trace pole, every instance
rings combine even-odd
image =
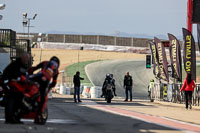
[[[79,70],[79,53],[80,47],[78,50],[78,72]]]
[[[192,19],[193,7],[192,2],[193,4],[193,0],[188,0],[187,7],[187,28],[192,34]]]
[[[30,23],[30,19],[28,19],[28,39],[30,40],[29,36],[30,32],[29,34]]]
[[[40,62],[41,64],[42,54],[42,48],[40,44]]]

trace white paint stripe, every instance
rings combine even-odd
[[[200,128],[200,125],[196,125],[196,124],[189,123],[182,121],[180,121],[168,118],[160,116],[162,117],[159,117],[167,120],[172,121],[183,124],[194,126]]]
[[[68,124],[70,123],[73,124],[74,123],[78,123],[74,120],[60,119],[48,119],[47,122],[48,123],[63,124],[69,123]],[[34,120],[30,119],[21,119],[21,121],[26,122],[34,122]],[[0,121],[5,121],[5,119],[0,119]]]

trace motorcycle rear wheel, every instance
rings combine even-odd
[[[40,119],[41,123],[41,124],[45,124],[48,118],[48,108],[46,107],[44,111],[41,113],[41,118],[40,116],[41,121]]]
[[[40,114],[38,116],[35,120],[34,122],[35,124],[39,124],[44,125],[46,122],[48,118],[48,108],[46,107],[44,111]]]

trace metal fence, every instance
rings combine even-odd
[[[30,41],[27,39],[16,39],[16,32],[10,29],[0,29],[0,47],[5,48],[9,48],[10,56],[11,61],[16,60],[16,58],[20,57],[24,52],[26,52],[30,54],[31,56],[31,50]],[[30,62],[30,66],[32,63],[32,59]]]
[[[11,60],[14,60],[19,57],[25,52],[29,53],[31,56],[31,50],[30,41],[25,39],[15,39],[14,42],[15,42],[12,46],[11,44],[10,51],[10,56]]]
[[[10,29],[0,29],[0,47],[11,47],[9,46],[14,45],[15,42],[14,41],[16,38],[16,32]]]
[[[185,103],[185,96],[183,90],[181,93],[180,90],[182,86],[182,84],[165,84],[155,83],[154,88],[152,88],[151,93],[151,99],[157,100],[161,100],[175,103]],[[200,83],[196,83],[196,86],[193,93],[192,98],[192,104],[195,105],[199,106],[200,102]]]

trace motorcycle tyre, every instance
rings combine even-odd
[[[111,103],[112,96],[111,92],[106,92],[108,93],[107,96],[107,103]]]
[[[46,122],[48,118],[48,108],[46,107],[44,111],[40,114],[38,116],[35,120],[34,122],[35,124],[39,124],[43,125],[47,123]]]
[[[46,122],[48,118],[48,108],[46,107],[44,111],[40,114],[40,121],[43,126]]]
[[[5,111],[5,119],[6,121],[15,120],[20,120],[20,118],[19,114],[17,115],[15,115],[16,105],[16,99],[13,97],[11,96],[6,98]]]
[[[111,103],[111,98],[108,98],[107,101],[107,103]]]

